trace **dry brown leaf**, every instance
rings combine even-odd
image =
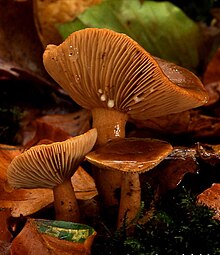
[[[23,139],[22,143],[27,149],[34,145],[38,144],[40,140],[44,139],[48,139],[55,142],[60,141],[66,140],[71,136],[76,136],[84,133],[90,129],[90,115],[89,111],[83,109],[77,112],[65,114],[54,114],[46,115],[37,119],[30,123],[30,125],[24,126],[21,132]]]
[[[209,96],[209,100],[207,104],[205,105],[207,106],[211,105],[215,103],[219,100],[220,92],[220,48],[218,48],[216,52],[212,58],[209,62],[204,73],[203,78],[203,82],[208,92]]]
[[[3,255],[10,255],[10,249],[11,243],[10,243],[3,241],[0,240],[0,254]]]
[[[196,160],[196,149],[192,148],[184,147],[175,147],[172,152],[154,171],[150,172],[148,178],[150,177],[153,183],[153,186],[156,187],[158,186],[158,194],[163,194],[167,192],[169,190],[175,189],[183,179],[184,177],[187,173],[191,173],[196,174],[198,170],[198,164]]]
[[[28,221],[25,226],[15,239],[13,240],[10,251],[12,255],[35,255],[39,254],[44,255],[50,255],[54,254],[45,243],[45,242],[41,236],[41,235],[37,230],[35,226],[29,221]]]
[[[8,220],[11,216],[11,212],[10,209],[7,209],[3,208],[5,209],[0,209],[0,217],[1,221],[0,228],[0,240],[8,243],[10,242],[12,238],[12,234],[10,232],[8,228],[9,227]],[[1,255],[1,251],[0,249],[0,253]],[[0,246],[1,248],[1,243]]]
[[[97,192],[94,180],[82,167],[79,167],[71,179],[72,184],[76,193],[76,195],[77,199],[84,200],[88,200],[96,196],[97,194]]]
[[[35,22],[38,32],[40,38],[45,48],[49,44],[53,43],[54,44],[60,44],[62,41],[62,39],[56,28],[56,25],[72,21],[81,13],[87,8],[92,5],[99,3],[102,0],[61,0],[63,1],[57,0],[34,0],[34,10]]]
[[[0,73],[3,68],[3,72],[8,72],[10,75],[19,76],[19,72],[23,72],[27,71],[27,73],[41,77],[43,81],[43,79],[52,81],[46,72],[43,66],[42,60],[43,48],[39,39],[37,33],[34,22],[32,9],[32,5],[31,1],[17,2],[13,0],[2,0],[0,3],[0,55],[1,63],[3,60],[4,64],[0,66]],[[16,69],[14,71],[13,65]]]
[[[157,131],[157,132],[169,134],[169,133],[174,134],[178,134],[187,132],[190,119],[190,111],[184,111],[184,112],[176,114],[170,114],[165,116],[157,117],[145,120],[129,120],[132,122],[138,127],[136,128],[147,128],[151,130]]]
[[[197,150],[199,155],[202,160],[209,164],[214,166],[220,163],[220,145],[218,144],[214,145],[208,144],[198,143],[198,145]]]
[[[196,112],[192,112],[191,118],[189,123],[188,132],[192,134],[194,138],[217,138],[219,137],[220,129],[220,118],[203,115],[202,115],[195,111]]]
[[[7,177],[6,176],[6,171],[9,165],[13,158],[21,153],[21,147],[13,146],[4,144],[0,144],[0,181],[2,182],[6,181]]]
[[[152,134],[175,135],[187,134],[194,138],[206,138],[219,137],[220,127],[220,117],[214,117],[207,115],[203,115],[201,111],[197,110],[191,110],[183,112],[176,114],[172,114],[157,118],[153,118],[148,120],[142,121],[132,121],[139,129],[142,128]],[[216,115],[218,115],[217,108],[216,109]],[[135,134],[138,134],[139,130],[137,130]]]
[[[220,81],[220,47],[216,52],[215,54],[207,66],[204,74],[203,81],[204,85],[206,86],[207,84]]]
[[[44,189],[28,190],[24,190],[22,189],[9,192],[5,191],[5,185],[7,178],[7,170],[8,166],[13,158],[21,153],[20,147],[12,146],[1,144],[0,147],[0,157],[1,161],[0,166],[0,208],[10,208],[12,216],[17,217],[21,215],[28,215],[33,213],[53,202],[53,196],[52,191]]]
[[[203,192],[200,194],[199,194],[197,198],[199,203],[203,204],[215,210],[215,214],[214,218],[220,220],[220,184],[216,183],[213,183],[211,187],[207,189]]]
[[[209,83],[208,83],[205,87],[208,93],[209,97],[208,104],[207,102],[206,106],[209,106],[217,102],[218,102],[220,95],[220,80],[215,82]]]
[[[21,189],[15,190],[11,192],[6,192],[1,186],[0,190],[1,194],[0,201],[0,207],[5,208],[9,208],[11,209],[11,213],[13,217],[18,217],[21,215],[26,216],[34,213],[45,207],[53,202],[53,195],[52,190],[44,189],[33,189],[29,190],[25,189]]]

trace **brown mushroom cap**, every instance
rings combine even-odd
[[[56,142],[51,144],[45,145],[38,145],[33,147],[21,154],[14,158],[8,168],[7,176],[9,185],[15,188],[52,188],[70,178],[74,173],[85,156],[93,147],[96,141],[97,135],[97,130],[94,128],[83,134],[79,136],[73,137],[62,142]]]
[[[149,170],[153,168],[161,162],[172,150],[172,146],[167,142],[155,139],[147,138],[118,138],[91,152],[86,155],[86,159],[93,164],[103,169],[118,170],[123,172],[136,173],[141,173]]]
[[[101,108],[114,109],[129,114],[134,119],[145,119],[169,114],[179,112],[203,105],[208,99],[207,94],[200,80],[191,72],[183,68],[159,59],[153,57],[136,42],[126,35],[106,29],[88,28],[72,33],[60,46],[48,45],[44,53],[43,58],[45,67],[48,72],[78,104],[87,109]]]

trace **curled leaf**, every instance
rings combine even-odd
[[[35,254],[54,255],[60,254],[67,255],[89,255],[91,248],[96,232],[90,227],[86,225],[81,224],[77,224],[70,222],[54,221],[48,220],[28,219],[28,220],[24,227],[17,237],[13,240],[11,248],[11,254],[14,255],[37,255]]]

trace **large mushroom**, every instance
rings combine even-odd
[[[97,135],[97,130],[94,128],[79,136],[73,137],[61,142],[56,142],[45,145],[43,144],[34,146],[14,158],[8,167],[7,176],[7,180],[9,185],[14,188],[49,188],[53,189],[54,199],[54,204],[56,215],[56,219],[68,221],[79,222],[80,218],[79,209],[73,187],[71,182],[71,178],[86,155],[93,147],[96,141]]]
[[[89,28],[73,32],[60,46],[48,45],[43,56],[44,65],[47,71],[61,86],[72,98],[75,102],[83,107],[92,111],[93,121],[93,127],[97,128],[98,135],[97,142],[97,146],[103,145],[110,140],[125,137],[125,126],[129,116],[133,119],[147,119],[179,112],[200,106],[206,103],[208,98],[207,93],[199,79],[191,72],[183,68],[159,59],[152,56],[136,42],[125,34],[118,33],[108,29]],[[121,174],[114,171],[101,171],[96,171],[95,177],[97,188],[104,202],[108,206],[117,204],[117,200],[114,195],[116,189],[120,187],[120,182]]]
[[[122,173],[121,189],[120,202],[117,227],[119,228],[123,226],[124,222],[128,225],[131,224],[139,212],[141,204],[141,189],[139,177],[139,174],[150,170],[157,166],[172,150],[172,146],[167,142],[155,139],[145,138],[128,138],[120,139],[121,138],[111,141],[86,155],[87,160],[105,171],[109,169],[113,171],[121,171]]]

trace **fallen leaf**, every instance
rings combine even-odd
[[[11,213],[13,217],[18,217],[21,215],[25,216],[30,215],[40,210],[48,205],[53,203],[53,195],[52,190],[44,189],[35,189],[27,190],[23,189],[15,190],[11,192],[6,192],[1,186],[0,188],[1,195],[0,200],[0,207],[5,208],[9,208],[11,209]]]
[[[11,208],[11,213],[13,217],[18,217],[21,215],[25,216],[30,215],[53,203],[54,199],[52,190],[48,189],[21,189],[15,190],[11,192],[6,192],[1,186],[0,189],[1,194],[0,201],[0,208]],[[80,200],[85,200],[85,201],[89,200],[93,198],[97,195],[97,191],[94,184],[94,181],[91,177],[91,184],[87,183],[88,187],[83,182],[83,188],[80,187],[80,183],[77,181],[77,177],[72,177],[73,182],[78,182],[78,187],[76,190],[76,198]],[[85,208],[84,203],[80,202],[84,208],[82,215]],[[88,175],[85,171],[84,174]],[[94,189],[91,188],[93,185]],[[87,189],[88,188],[88,192]]]
[[[198,112],[194,111],[191,116],[188,128],[188,132],[192,134],[193,137],[197,139],[200,138],[215,138],[216,142],[217,142],[219,136],[220,128],[220,118],[216,117],[209,116],[200,114]]]
[[[45,70],[43,66],[42,60],[43,48],[39,39],[37,33],[34,22],[32,9],[32,5],[31,1],[18,2],[11,0],[4,0],[0,2],[0,59],[4,61],[6,65],[1,65],[0,70],[3,68],[3,71],[8,71],[15,76],[19,75],[19,70],[27,70],[27,73],[35,74],[47,80],[51,80]],[[17,70],[13,70],[13,68],[10,68],[11,63],[17,63],[13,65],[15,65]]]
[[[10,255],[10,249],[11,243],[5,242],[0,240],[0,254],[3,255]]]
[[[219,81],[213,82],[206,84],[206,86],[205,87],[208,93],[209,99],[206,105],[204,106],[209,106],[214,104],[218,102],[219,101],[220,93],[220,79]]]
[[[220,220],[220,184],[216,183],[213,183],[211,187],[207,189],[197,196],[197,198],[198,202],[211,208],[215,210],[215,214],[214,218],[218,220]]]
[[[21,153],[21,147],[12,146],[1,144],[0,147],[0,157],[1,161],[0,168],[0,195],[1,193],[0,202],[0,208],[7,208],[11,209],[12,216],[17,217],[21,215],[28,215],[33,213],[53,202],[53,196],[52,191],[44,189],[26,190],[22,189],[9,192],[6,191],[7,169],[12,159]]]
[[[215,145],[200,143],[198,143],[197,150],[200,157],[203,161],[213,166],[220,164],[220,146],[219,144]]]
[[[196,175],[199,169],[197,160],[196,157],[197,150],[193,148],[183,147],[175,147],[173,150],[165,160],[159,165],[158,165],[154,171],[150,172],[148,178],[150,177],[155,187],[158,187],[158,194],[163,194],[170,190],[172,190],[176,188],[181,182],[186,174],[191,173]]]
[[[0,207],[0,216],[1,220],[0,229],[0,240],[5,242],[8,243],[11,241],[13,236],[12,235],[10,231],[9,232],[9,227],[8,220],[11,216],[11,210],[9,209],[3,208],[1,209]],[[0,255],[1,254],[3,253],[0,253]],[[1,247],[1,244],[0,246]],[[0,250],[1,252],[1,249]]]
[[[215,103],[219,100],[220,90],[220,48],[218,48],[211,60],[209,62],[203,75],[203,82],[208,92],[209,96],[209,100],[207,104],[205,105],[207,106],[211,105]]]
[[[62,141],[67,139],[71,136],[76,136],[84,133],[90,129],[90,115],[89,111],[83,109],[73,113],[59,114],[49,114],[34,120],[29,124],[23,127],[20,133],[23,138],[22,144],[27,148],[29,148],[34,145],[38,144],[40,140],[45,139],[50,140],[54,142]]]
[[[218,139],[220,130],[220,118],[207,115],[205,115],[199,110],[188,110],[190,111],[181,112],[181,114],[172,114],[160,117],[143,120],[130,120],[138,128],[132,132],[130,132],[129,136],[137,136],[149,134],[150,135],[156,135],[156,137],[160,137],[160,135],[164,136],[171,136],[170,139],[172,139],[174,135],[183,135],[183,139],[185,140],[190,138],[196,140],[200,138],[205,139],[209,138],[213,138]],[[218,112],[216,106],[216,115],[220,115]],[[141,129],[143,129],[141,133]]]
[[[216,82],[220,82],[220,48],[219,48],[214,55],[207,66],[205,71],[204,74],[203,78],[203,82],[205,86],[209,84],[210,83]]]
[[[77,199],[82,200],[88,200],[98,195],[94,180],[82,167],[79,167],[71,179],[74,190],[76,193],[76,195]]]
[[[102,0],[61,0],[63,1],[55,0],[48,0],[44,1],[40,0],[33,0],[34,12],[35,22],[38,32],[41,41],[45,48],[49,44],[53,43],[54,44],[59,44],[62,42],[62,38],[59,33],[57,29],[57,24],[61,24],[72,20],[76,18],[76,16],[83,12],[87,8],[92,5],[100,2]]]
[[[6,176],[6,170],[8,167],[13,158],[20,154],[21,152],[21,147],[17,146],[13,146],[4,144],[0,144],[0,181],[2,182],[6,181],[7,177]]]
[[[165,116],[157,117],[145,120],[137,120],[129,119],[129,121],[135,124],[135,125],[138,129],[145,128],[156,131],[156,132],[170,134],[177,134],[186,133],[188,129],[188,127],[190,120],[190,111],[183,111],[185,112],[181,112],[181,114],[170,114]]]

